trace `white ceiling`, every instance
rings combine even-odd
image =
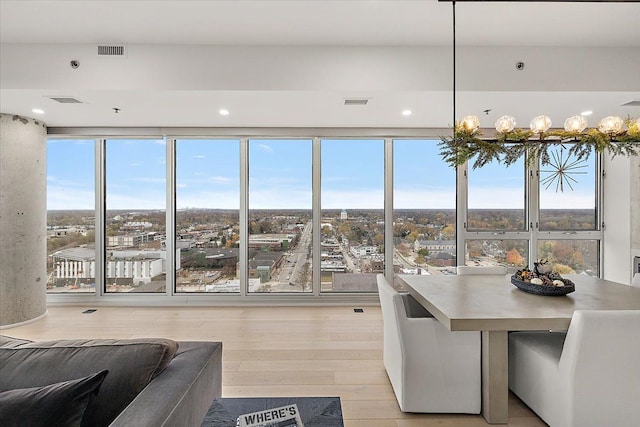
[[[21,1],[1,0],[0,4],[1,112],[33,116],[32,107],[45,109],[42,119],[50,126],[216,126],[423,127],[448,126],[451,121],[451,77],[452,3],[432,0],[398,1],[240,1]],[[478,114],[491,108],[490,116],[511,112],[520,121],[544,111],[560,125],[563,118],[588,108],[602,114],[639,115],[638,107],[619,107],[623,103],[640,98],[640,3],[457,2],[456,7],[456,33],[459,84],[458,111]],[[92,53],[98,44],[126,44],[127,57],[108,62]],[[580,81],[561,84],[552,81],[555,69],[564,76],[572,74],[572,63]],[[344,107],[342,101],[349,97],[369,98],[367,107]],[[73,96],[85,102],[79,105],[57,104],[49,96]],[[525,60],[525,71],[514,70],[516,60]],[[486,70],[477,70],[483,58],[490,62]],[[216,112],[225,107],[232,113],[223,118]],[[68,63],[77,58],[81,65],[74,71]],[[402,117],[401,111],[410,108],[415,114]],[[603,63],[611,53],[614,63]],[[608,66],[613,74],[604,76]]]

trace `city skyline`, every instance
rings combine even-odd
[[[249,209],[310,209],[312,201],[312,154],[311,139],[251,139],[249,143]],[[228,140],[178,140],[176,146],[176,208],[240,209],[240,141]],[[348,140],[326,139],[321,144],[321,209],[381,209],[384,205],[384,141],[380,139]],[[161,139],[119,139],[106,142],[106,173],[107,209],[166,209],[166,142]],[[394,140],[394,209],[455,209],[455,172],[441,160],[436,140],[399,140]],[[47,145],[48,150],[47,181],[47,210],[93,209],[95,201],[95,140],[65,140],[49,139]],[[490,164],[481,169],[469,170],[468,204],[470,209],[518,209],[524,206],[524,171],[522,163],[506,168],[502,165]],[[573,186],[573,191],[556,192],[554,184],[547,190],[541,187],[540,208],[550,209],[575,208],[586,209],[595,207],[594,156],[590,156]]]

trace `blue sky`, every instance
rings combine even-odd
[[[249,209],[312,209],[312,140],[285,140],[255,139],[249,141]],[[321,205],[323,209],[382,209],[384,200],[384,140],[342,140],[326,139],[321,144]],[[178,140],[176,147],[177,207],[239,209],[240,142],[236,140]],[[164,209],[166,202],[166,143],[162,140],[108,140],[106,146],[107,209]],[[450,209],[455,207],[455,172],[441,161],[436,141],[397,140],[394,144],[394,208]],[[48,140],[48,209],[94,209],[94,191],[95,146],[93,140]],[[522,164],[507,168],[492,164],[469,172],[469,208],[524,208],[524,175]],[[547,208],[594,208],[594,155],[588,161],[590,174],[576,176],[579,182],[571,192],[555,193],[555,184],[541,194],[541,205]]]

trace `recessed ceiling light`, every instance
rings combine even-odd
[[[402,111],[402,115],[404,116],[408,116],[412,115],[412,111],[408,109],[406,109]]]
[[[581,113],[582,116],[588,116],[593,114],[594,113],[590,110],[586,110]]]
[[[229,115],[229,111],[226,109],[220,109],[219,112],[220,115],[225,116]]]
[[[32,108],[32,112],[36,114],[43,114],[45,113],[44,110],[38,108],[34,108],[33,110]]]

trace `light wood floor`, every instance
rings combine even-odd
[[[42,319],[23,326],[0,331],[4,335],[29,339],[166,337],[178,340],[210,340],[223,342],[223,397],[292,396],[337,396],[341,398],[345,427],[472,427],[488,425],[481,416],[465,415],[422,415],[402,413],[399,409],[382,363],[382,323],[380,307],[364,307],[364,313],[355,313],[352,307],[208,307],[186,308],[99,307],[94,314],[81,314],[87,307],[67,307],[55,306],[48,309],[48,315]],[[518,399],[512,395],[509,404],[509,426],[533,427],[546,425]]]

